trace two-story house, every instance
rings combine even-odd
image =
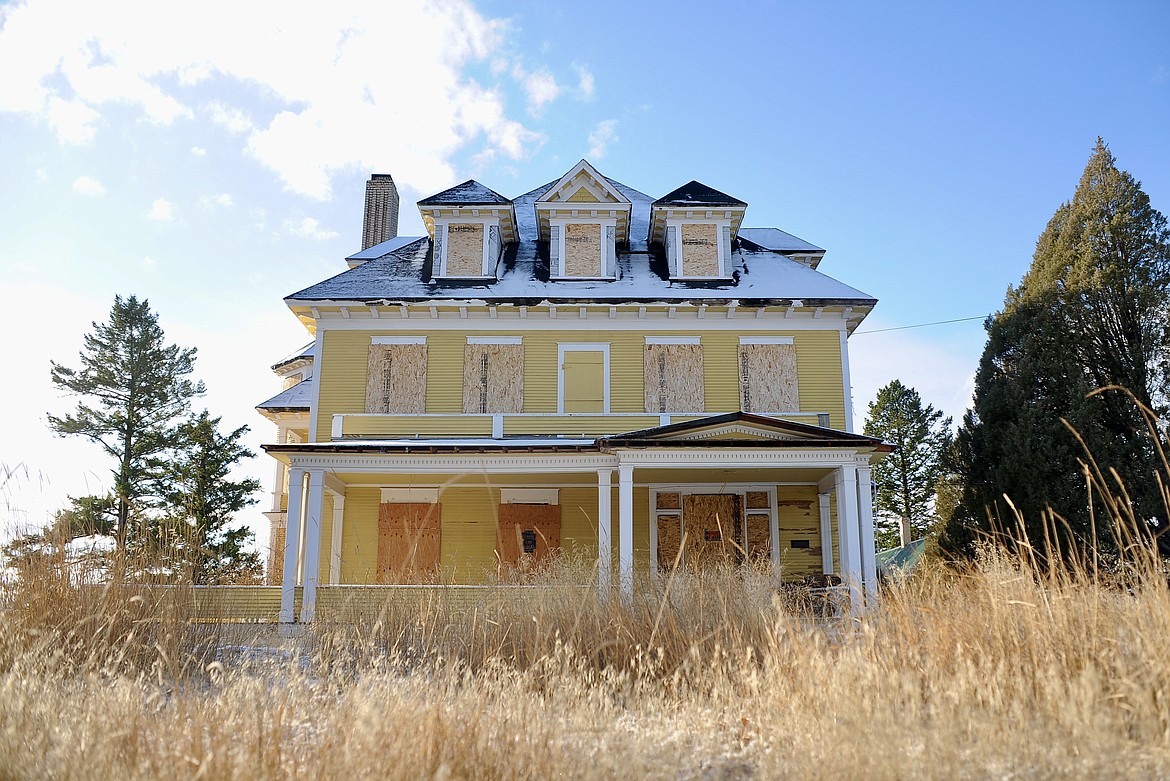
[[[320,585],[509,582],[559,550],[595,560],[599,588],[629,595],[638,573],[748,561],[788,579],[835,573],[851,588],[855,610],[875,594],[876,580],[869,464],[889,447],[852,431],[847,338],[876,303],[874,298],[817,271],[825,250],[775,228],[743,228],[747,204],[694,180],[657,199],[607,177],[583,160],[559,179],[511,199],[471,180],[418,202],[427,236],[407,239],[369,228],[386,214],[387,176],[374,177],[368,186],[366,243],[376,242],[347,259],[349,269],[285,299],[315,340],[274,367],[287,389],[258,408],[278,425],[279,441],[264,448],[279,461],[273,508],[274,580],[283,583],[281,621],[313,620]]]

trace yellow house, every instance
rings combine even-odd
[[[877,301],[817,271],[825,250],[774,228],[743,228],[747,204],[693,180],[657,200],[614,180],[583,160],[560,178],[511,200],[472,180],[417,203],[428,235],[411,239],[371,231],[369,223],[398,208],[386,209],[387,175],[370,179],[366,202],[367,247],[347,259],[348,270],[285,299],[314,338],[309,346],[274,366],[286,389],[257,408],[278,425],[279,440],[265,448],[278,462],[271,518],[275,548],[270,577],[282,586],[281,621],[312,621],[320,587],[351,584],[475,584],[513,582],[547,557],[564,550],[596,561],[599,588],[629,595],[637,573],[749,560],[788,580],[835,575],[850,589],[855,610],[875,596],[876,580],[869,464],[889,447],[852,431],[847,338]]]

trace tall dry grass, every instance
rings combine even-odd
[[[736,570],[675,580],[667,598],[649,588],[630,606],[598,600],[571,567],[549,574],[543,588],[510,590],[470,608],[433,596],[414,604],[388,603],[375,622],[321,626],[295,642],[259,628],[193,626],[179,605],[124,589],[81,589],[64,580],[30,581],[4,593],[0,618],[0,778],[777,778],[1149,778],[1170,776],[1170,592],[1157,566],[1133,567],[1125,578],[1106,581],[1085,568],[1040,571],[992,552],[964,571],[933,569],[889,586],[878,609],[861,620],[815,620],[782,603],[768,583]]]

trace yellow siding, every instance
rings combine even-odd
[[[355,417],[345,419],[343,434],[384,437],[439,436],[469,435],[490,436],[492,429],[492,420],[490,416],[427,417],[429,416],[417,416]]]
[[[522,434],[556,434],[598,436],[608,434],[614,434],[654,427],[660,425],[660,417],[656,415],[633,416],[579,415],[550,415],[544,416],[504,418],[504,432],[506,436]]]
[[[781,574],[784,579],[797,579],[806,575],[821,574],[822,568],[820,545],[818,489],[814,486],[786,486],[779,489],[777,501],[779,528],[779,545]],[[791,547],[792,540],[809,540],[810,548],[804,549]]]
[[[612,412],[644,413],[644,336],[649,335],[688,335],[677,331],[556,331],[554,322],[542,322],[540,330],[516,328],[524,334],[524,412],[529,413],[556,413],[558,343],[600,342],[610,344],[610,395]],[[320,396],[316,441],[329,441],[333,414],[364,412],[369,337],[388,331],[326,331],[319,374]],[[844,406],[839,335],[837,331],[752,332],[756,335],[792,335],[796,349],[801,412],[829,412],[831,427],[844,428]],[[464,353],[467,335],[492,335],[485,332],[393,331],[427,336],[427,413],[461,414]],[[738,332],[703,332],[700,325],[690,335],[700,334],[704,352],[705,411],[712,414],[736,411],[739,407]]]

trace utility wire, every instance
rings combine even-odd
[[[984,320],[989,315],[981,315],[979,316],[969,317],[919,324],[863,331],[855,331],[852,336],[910,329],[962,322],[977,320]]]

